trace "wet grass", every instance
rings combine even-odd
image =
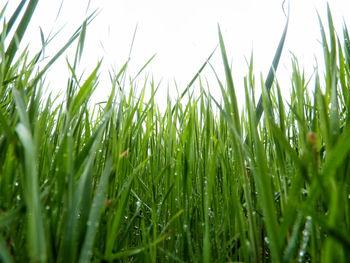
[[[130,86],[122,86],[126,65],[117,73],[111,76],[112,91],[107,101],[91,107],[89,101],[98,84],[99,62],[83,82],[76,74],[79,60],[82,55],[86,28],[95,15],[93,13],[40,72],[36,67],[42,52],[29,59],[27,50],[19,54],[18,46],[38,1],[29,1],[14,38],[6,44],[15,21],[20,19],[18,11],[7,24],[1,11],[0,16],[3,26],[0,45],[0,256],[1,262],[254,262],[346,262],[350,255],[349,161],[350,141],[349,111],[350,103],[350,46],[347,28],[343,30],[345,43],[341,44],[336,34],[329,9],[327,33],[320,20],[325,60],[325,74],[321,75],[316,71],[313,84],[307,80],[294,57],[291,75],[291,95],[287,103],[282,100],[281,88],[274,78],[288,26],[287,22],[269,74],[266,80],[254,78],[252,57],[243,87],[235,87],[228,64],[224,40],[219,28],[219,39],[226,79],[217,81],[222,90],[222,104],[216,101],[198,79],[197,74],[177,100],[168,99],[166,110],[161,113],[154,98],[158,87],[152,80],[146,81],[139,94],[132,94],[135,82],[130,81]],[[45,72],[73,42],[78,45],[66,90],[64,102],[58,105],[53,97],[43,97]],[[245,89],[245,108],[239,112],[235,89]],[[193,97],[191,91],[196,82],[201,92],[198,97]],[[255,101],[255,90],[258,86],[263,92],[259,101]],[[146,99],[146,90],[151,90],[150,98]],[[206,61],[200,71],[208,65]]]

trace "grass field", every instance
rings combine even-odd
[[[98,83],[99,63],[83,82],[75,73],[83,51],[86,29],[94,14],[87,19],[66,44],[44,67],[37,68],[42,52],[33,57],[28,57],[28,50],[20,51],[18,47],[38,1],[30,0],[22,19],[16,11],[7,23],[4,19],[4,8],[0,13],[0,20],[3,25],[0,44],[0,262],[272,262],[348,262],[350,255],[350,46],[347,28],[343,29],[344,43],[340,42],[334,30],[331,14],[328,9],[328,26],[323,26],[320,20],[325,59],[324,74],[315,72],[314,81],[310,82],[300,69],[296,58],[292,61],[291,94],[287,102],[283,101],[280,87],[274,78],[287,30],[287,22],[269,74],[266,80],[253,76],[253,58],[242,87],[234,87],[223,39],[219,28],[219,39],[226,79],[217,81],[222,91],[222,103],[215,100],[202,85],[197,74],[177,100],[168,99],[166,111],[160,112],[154,97],[158,87],[150,80],[146,82],[140,94],[132,94],[134,82],[122,86],[126,65],[116,74],[111,76],[112,91],[107,102],[91,106],[89,101]],[[76,56],[72,65],[63,103],[57,103],[55,98],[43,96],[45,72],[69,46],[77,45]],[[238,110],[235,89],[245,89],[245,106],[242,112]],[[195,84],[200,91],[200,95],[194,98],[191,93]],[[262,89],[261,101],[255,100],[256,88]],[[145,92],[151,91],[151,99],[146,99]],[[51,39],[43,39],[43,46],[47,45]],[[13,27],[17,20],[21,20],[17,29]]]

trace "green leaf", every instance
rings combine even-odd
[[[289,12],[287,18],[287,19],[282,36],[281,38],[277,49],[270,69],[267,77],[265,83],[265,87],[268,93],[269,92],[270,92],[275,76],[275,71],[276,73],[277,69],[282,52],[284,45],[287,33],[289,22]],[[256,116],[257,124],[258,124],[263,112],[263,105],[262,94],[259,99],[258,103],[256,107]],[[247,136],[245,142],[247,142]]]
[[[5,242],[1,236],[0,237],[0,261],[4,263],[13,263],[14,261],[7,247]]]
[[[28,232],[27,231],[28,247],[28,251],[30,256],[33,261],[41,262],[45,262],[47,258],[46,249],[46,244],[42,211],[38,181],[38,177],[36,159],[36,150],[32,136],[28,127],[20,122],[15,129],[24,149],[24,176],[25,178],[24,193],[27,210]]]
[[[103,172],[96,190],[95,195],[90,211],[89,218],[87,224],[87,229],[84,241],[79,260],[79,262],[89,262],[92,254],[92,248],[100,219],[101,211],[105,201],[105,193],[109,177],[111,170],[111,159],[110,157],[106,163],[105,168]]]
[[[7,64],[5,72],[7,72],[19,47],[19,45],[27,28],[30,21],[32,17],[38,2],[38,0],[30,0],[27,7],[25,12],[9,45],[6,51],[5,56],[7,59]],[[20,11],[26,1],[22,1],[11,18],[10,23],[13,17],[13,21],[14,23],[17,19]],[[11,27],[12,25],[13,24],[8,25]]]
[[[326,160],[322,168],[322,174],[328,178],[332,177],[348,155],[350,150],[350,127],[348,124],[344,129],[344,130],[342,134],[338,139],[334,147],[327,156]]]

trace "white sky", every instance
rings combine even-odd
[[[47,50],[47,56],[52,55],[61,47],[89,13],[98,8],[101,12],[88,28],[83,59],[80,65],[81,72],[90,72],[96,65],[98,60],[103,58],[103,65],[101,73],[101,83],[94,97],[98,100],[108,95],[111,87],[108,77],[108,70],[113,69],[117,72],[127,60],[135,27],[138,26],[128,74],[134,75],[153,54],[157,53],[156,57],[145,72],[152,74],[157,82],[162,80],[159,96],[159,104],[163,104],[168,86],[176,95],[174,81],[175,79],[181,92],[197,71],[218,43],[217,26],[219,22],[222,31],[229,59],[232,63],[233,78],[238,91],[243,89],[242,80],[247,71],[245,58],[249,59],[252,49],[254,54],[254,67],[258,77],[261,72],[266,77],[279,41],[283,31],[286,19],[282,10],[282,0],[179,0],[175,1],[161,0],[92,0],[87,12],[88,0],[64,0],[61,12],[56,23],[55,19],[62,0],[40,0],[38,6],[25,40],[30,46],[30,50],[39,50],[41,44],[39,26],[43,29],[45,36],[51,31],[55,32],[63,26],[64,28]],[[320,36],[317,9],[326,27],[326,1],[318,0],[290,0],[290,23],[285,46],[277,73],[284,92],[290,91],[290,75],[291,57],[289,50],[296,55],[300,64],[305,66],[306,72],[310,75],[315,64],[315,57],[322,63],[322,49],[320,43]],[[47,81],[53,90],[64,90],[68,76],[68,71],[65,60],[67,56],[71,63],[76,45],[73,47],[48,74]],[[342,36],[343,18],[350,25],[350,0],[330,0],[329,2],[338,34]],[[219,49],[211,61],[223,81],[224,79],[223,68]],[[212,71],[209,67],[203,74],[211,81],[210,89],[213,94],[220,92]],[[10,15],[20,1],[10,0],[7,14]],[[285,9],[289,5],[286,0]],[[237,91],[238,96],[243,93]]]

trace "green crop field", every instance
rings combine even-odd
[[[146,81],[140,94],[132,94],[134,82],[125,81],[127,62],[120,72],[111,76],[112,91],[107,102],[91,105],[90,100],[98,84],[100,62],[84,81],[76,73],[83,51],[86,28],[96,14],[91,15],[60,50],[44,67],[37,67],[44,50],[31,57],[28,49],[20,50],[19,45],[39,0],[30,0],[27,6],[22,2],[8,21],[4,19],[5,8],[0,9],[1,34],[0,43],[0,262],[289,262],[350,262],[350,45],[348,31],[344,25],[342,41],[337,37],[329,8],[327,24],[320,21],[320,30],[324,51],[325,71],[320,73],[316,70],[312,81],[300,69],[296,58],[292,59],[291,92],[286,102],[282,97],[280,86],[274,77],[288,29],[288,18],[267,79],[256,78],[253,73],[253,57],[242,86],[234,86],[223,38],[219,27],[219,46],[216,52],[221,52],[226,78],[216,80],[222,92],[222,101],[215,99],[202,84],[199,76],[203,68],[209,67],[207,61],[177,99],[168,99],[166,111],[160,111],[154,97],[158,88],[152,80]],[[74,63],[67,65],[71,72],[63,99],[44,95],[46,71],[72,45],[77,45]],[[238,110],[236,90],[245,90],[244,109]],[[51,43],[51,39],[42,38],[43,48]],[[194,86],[201,91],[197,97],[192,95]],[[260,99],[256,99],[256,89],[263,90]]]

